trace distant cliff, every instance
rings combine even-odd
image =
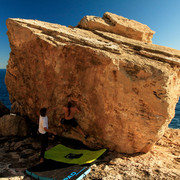
[[[11,48],[10,58],[8,64],[6,78],[6,83],[10,96],[11,103],[18,103],[20,114],[28,116],[36,122],[38,121],[37,113],[41,107],[57,107],[57,109],[49,114],[49,126],[60,132],[58,127],[59,119],[63,117],[63,112],[62,108],[65,102],[69,100],[75,100],[81,112],[76,117],[80,125],[90,136],[86,141],[76,132],[63,133],[64,136],[82,140],[88,146],[94,148],[103,147],[120,152],[127,153],[148,152],[156,141],[160,139],[174,116],[176,104],[180,94],[180,51],[170,48],[151,44],[154,32],[148,27],[138,22],[121,17],[111,13],[105,13],[103,18],[88,16],[84,17],[76,27],[67,27],[36,20],[10,19],[7,20],[8,35]]]

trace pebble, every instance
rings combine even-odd
[[[34,150],[30,149],[25,149],[21,152],[27,155],[29,154],[33,154],[34,152]]]
[[[14,146],[14,149],[15,151],[19,148],[24,144],[23,141],[19,141],[21,142],[17,142]]]
[[[14,152],[10,152],[9,154],[12,158],[13,159],[19,159],[20,157],[20,155],[18,153]]]

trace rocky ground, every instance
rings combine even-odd
[[[138,179],[166,179],[170,180],[171,179],[175,179],[180,180],[180,130],[169,129],[165,134],[161,140],[159,140],[150,152],[146,154],[136,154],[132,156],[113,152],[108,152],[106,156],[104,157],[103,162],[97,165],[93,165],[91,173],[84,180],[92,179],[101,180],[99,179],[108,180],[115,179],[119,180],[123,179],[127,180]]]
[[[91,166],[91,172],[83,180],[109,180],[113,179],[117,180],[144,179],[166,179],[170,180],[173,179],[180,180],[180,130],[169,129],[165,134],[161,140],[159,140],[150,152],[146,154],[138,154],[130,155],[107,151],[101,158],[99,162]],[[39,161],[38,157],[40,148],[37,137],[27,137],[23,138],[15,137],[0,137],[0,177],[6,179],[21,179],[28,180],[32,179],[24,174],[24,170],[33,165],[37,164]],[[74,141],[66,139],[58,138],[50,139],[49,147],[51,147],[58,143],[61,143],[75,148],[76,146],[83,147],[83,146]]]

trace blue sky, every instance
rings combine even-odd
[[[102,17],[105,12],[109,12],[114,13],[127,18],[132,19],[147,25],[156,32],[153,38],[153,44],[156,44],[165,46],[180,50],[180,0],[47,0],[30,0],[32,1],[24,0],[1,0],[0,3],[0,69],[5,68],[7,64],[9,57],[10,50],[8,38],[6,34],[7,28],[5,23],[8,18],[38,19],[44,21],[68,26],[69,25],[76,26],[83,16],[92,15]]]

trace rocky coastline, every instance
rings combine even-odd
[[[5,80],[12,106],[10,112],[0,103],[0,178],[5,179],[21,179],[30,180],[31,178],[25,175],[24,171],[28,168],[39,163],[39,156],[40,146],[37,131],[39,111],[41,107],[56,107],[56,109],[48,115],[48,122],[49,128],[57,132],[57,136],[49,136],[49,149],[59,143],[75,149],[84,148],[95,149],[106,148],[107,150],[95,164],[91,165],[91,171],[83,180],[134,180],[138,179],[151,180],[159,179],[180,180],[180,129],[169,129],[168,125],[174,116],[176,104],[180,94],[180,51],[166,47],[152,44],[153,31],[147,26],[138,22],[106,12],[103,17],[87,16],[80,21],[76,27],[69,27],[35,20],[17,19],[8,19],[6,23],[8,30],[7,34],[9,39],[11,50],[7,68]],[[71,128],[65,133],[59,126],[60,119],[64,117],[63,107],[68,101],[73,101],[81,112],[74,116],[83,130],[89,135],[87,139]]]

